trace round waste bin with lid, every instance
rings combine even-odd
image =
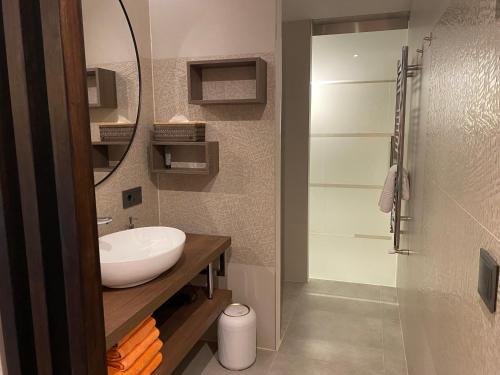
[[[256,315],[253,309],[245,305],[236,303],[228,306],[221,315],[218,322],[218,353],[219,361],[222,366],[230,370],[243,370],[253,365],[256,359]]]

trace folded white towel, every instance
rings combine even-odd
[[[385,181],[384,185],[379,201],[379,207],[382,212],[387,213],[391,212],[393,205],[394,193],[396,186],[397,169],[397,165],[393,165],[389,170],[388,174]],[[407,171],[403,168],[402,200],[410,200],[410,195],[409,180]]]

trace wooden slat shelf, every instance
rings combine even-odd
[[[104,289],[103,297],[106,343],[107,350],[116,343],[142,321],[154,312],[178,291],[196,276],[210,263],[214,261],[230,247],[231,237],[188,234],[183,255],[176,265],[165,273],[149,283],[128,289]]]
[[[165,322],[161,322],[161,318],[157,319],[160,331],[160,339],[165,343],[162,349],[163,355],[163,361],[159,368],[154,372],[154,375],[170,375],[174,371],[196,343],[201,339],[203,335],[207,330],[215,321],[222,312],[232,302],[232,292],[228,290],[215,289],[213,299],[209,300],[206,296],[205,291],[200,288],[197,292],[198,297],[194,303],[182,307],[175,311]]]

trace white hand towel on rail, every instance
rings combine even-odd
[[[394,192],[397,173],[397,165],[393,165],[389,170],[388,174],[385,181],[384,185],[379,201],[379,207],[382,212],[387,213],[391,212],[393,206]],[[410,200],[410,195],[409,180],[407,171],[403,169],[402,200]]]

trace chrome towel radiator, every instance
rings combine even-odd
[[[403,217],[401,216],[402,196],[404,157],[405,135],[406,104],[407,92],[407,78],[415,75],[415,71],[420,70],[419,65],[408,65],[408,46],[404,46],[402,50],[402,57],[397,66],[397,81],[396,98],[395,121],[395,127],[394,134],[391,138],[390,166],[397,164],[397,173],[395,181],[395,185],[393,203],[393,208],[391,214],[391,223],[390,227],[391,231],[394,235],[393,253],[407,253],[407,251],[400,250],[401,224]]]

